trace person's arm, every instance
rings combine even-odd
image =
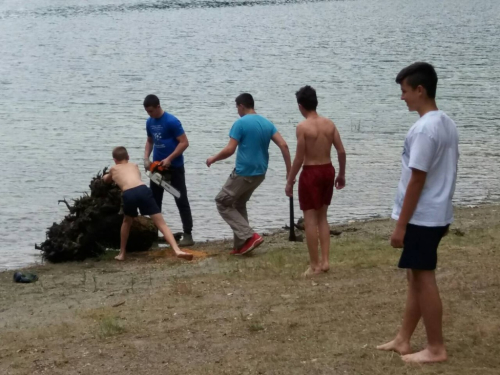
[[[305,135],[302,128],[299,123],[296,130],[297,144],[296,153],[293,164],[292,164],[290,172],[288,175],[287,182],[285,190],[286,195],[290,197],[293,196],[293,184],[294,186],[296,176],[300,170],[302,166],[304,160],[305,154],[305,145],[306,147],[305,139]]]
[[[149,159],[150,156],[153,150],[154,144],[153,138],[149,136],[148,135],[147,140],[145,145],[144,158],[145,159]]]
[[[337,152],[339,165],[339,172],[335,182],[335,187],[339,190],[345,188],[345,179],[346,159],[346,155],[340,135],[337,128],[335,126],[335,131],[333,140],[333,144]]]
[[[166,158],[162,160],[160,164],[164,167],[168,168],[171,164],[172,160],[173,160],[184,153],[183,152],[189,147],[189,142],[187,137],[185,133],[175,138],[179,142],[178,144],[174,151]]]
[[[427,173],[432,166],[437,149],[437,144],[429,135],[421,132],[413,136],[409,142],[411,142],[411,148],[410,157],[408,165],[412,172],[410,179],[407,186],[403,203],[396,226],[390,240],[391,244],[395,248],[402,248],[404,244],[404,239],[406,232],[407,225],[410,221],[417,207],[419,199],[426,181]]]
[[[150,156],[154,146],[154,142],[152,137],[148,135],[147,140],[145,145],[144,158],[143,157],[144,165],[145,169],[148,170],[150,165],[151,165]]]
[[[281,151],[286,167],[286,176],[288,177],[289,174],[291,169],[291,159],[289,150],[288,146],[286,142],[280,134],[281,133],[277,132],[271,138],[274,143],[278,146]]]
[[[209,167],[214,163],[228,158],[234,154],[236,150],[238,145],[238,141],[233,138],[230,138],[229,142],[225,148],[224,148],[217,154],[208,158],[205,164]]]
[[[109,171],[109,172],[103,175],[103,181],[108,184],[112,183],[113,181],[112,176],[113,166]]]
[[[412,174],[408,184],[400,215],[395,229],[391,237],[391,246],[395,248],[402,248],[403,246],[407,225],[411,219],[416,208],[426,180],[427,172],[416,169],[412,169]]]

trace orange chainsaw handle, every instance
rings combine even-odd
[[[157,172],[161,172],[160,173],[165,171],[165,169],[162,165],[161,167],[160,161],[155,161],[152,163],[151,164],[149,169],[151,173]]]

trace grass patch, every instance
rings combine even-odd
[[[375,346],[391,339],[400,325],[406,296],[406,273],[396,267],[401,250],[392,249],[388,242],[394,222],[377,221],[357,224],[358,231],[349,232],[344,226],[342,235],[331,238],[331,271],[306,280],[301,276],[309,261],[306,243],[288,242],[286,232],[270,236],[264,245],[248,257],[230,257],[227,253],[230,243],[199,244],[197,249],[221,255],[203,263],[177,262],[173,257],[159,264],[156,257],[132,257],[126,262],[89,262],[94,268],[89,270],[86,263],[71,263],[36,269],[45,284],[44,293],[40,295],[38,286],[13,284],[11,272],[0,275],[0,298],[3,302],[0,314],[0,374],[73,373],[78,369],[86,373],[104,373],[111,375],[138,373],[147,366],[149,373],[223,374],[272,374],[469,375],[498,375],[500,360],[493,352],[500,346],[499,288],[500,284],[500,209],[495,207],[473,210],[458,210],[456,228],[460,228],[464,235],[449,234],[440,245],[437,276],[444,307],[443,327],[450,359],[445,364],[424,366],[406,366],[396,354],[376,351]],[[425,332],[420,322],[412,341],[415,351],[426,345]]]
[[[249,331],[254,333],[259,332],[265,330],[264,326],[261,324],[257,322],[256,322],[249,324],[248,329]]]
[[[126,330],[119,321],[118,317],[114,316],[107,316],[102,318],[98,323],[98,334],[100,338],[105,338],[117,335],[126,332]]]
[[[109,249],[111,250],[106,250],[103,254],[99,255],[96,260],[99,261],[111,261],[119,254],[119,250]]]

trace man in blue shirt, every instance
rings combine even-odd
[[[263,242],[262,237],[253,231],[248,222],[246,204],[257,187],[264,181],[268,166],[269,156],[268,150],[271,139],[280,148],[286,165],[287,175],[290,170],[291,162],[289,150],[285,141],[279,133],[273,123],[256,113],[254,109],[254,101],[252,95],[244,93],[235,98],[238,113],[241,118],[234,123],[229,134],[230,139],[228,145],[217,154],[207,159],[206,163],[209,168],[213,163],[230,157],[237,150],[236,167],[216,198],[217,209],[222,217],[230,226],[234,234],[234,248],[230,253],[234,255],[241,255],[249,253]]]
[[[174,116],[166,112],[161,108],[159,98],[154,95],[148,95],[144,101],[144,108],[150,117],[146,123],[147,138],[144,155],[144,165],[147,170],[151,163],[149,158],[153,150],[153,161],[159,161],[162,166],[167,169],[171,175],[171,185],[179,191],[181,195],[180,199],[175,199],[179,211],[183,226],[183,237],[178,246],[190,246],[194,244],[192,236],[192,230],[193,224],[191,211],[188,199],[185,178],[184,160],[183,153],[189,145],[188,139],[183,129],[181,122]],[[161,211],[164,189],[151,181],[150,186],[153,196]]]

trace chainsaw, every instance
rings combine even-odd
[[[156,161],[150,164],[149,170],[146,171],[146,175],[150,178],[151,181],[157,185],[162,187],[166,191],[176,198],[179,199],[181,196],[180,192],[176,189],[170,184],[171,178],[171,173],[165,168],[161,166],[159,161]]]

